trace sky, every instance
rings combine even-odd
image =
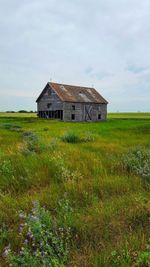
[[[25,109],[30,110],[36,110],[36,105],[35,101],[48,81],[85,86],[94,87],[109,101],[108,110],[113,112],[116,111],[150,111],[150,0],[41,0],[0,0],[0,111]]]

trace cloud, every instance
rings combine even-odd
[[[141,73],[149,69],[148,67],[145,67],[133,65],[129,65],[127,68],[127,70],[131,72],[136,74]]]
[[[132,103],[124,95],[129,96],[134,102],[134,98],[143,96],[148,99],[149,95],[149,69],[150,55],[149,51],[150,43],[150,22],[149,18],[150,8],[150,1],[130,0],[84,0],[80,1],[58,0],[24,0],[20,1],[16,0],[0,0],[0,34],[1,38],[0,45],[0,95],[8,95],[31,97],[36,98],[46,83],[51,77],[54,81],[91,86],[93,83],[110,103],[109,107],[117,110],[123,98],[125,108],[132,109]],[[140,106],[140,103],[135,104],[135,110],[149,108],[146,101],[142,100]],[[23,106],[23,97],[21,100]]]

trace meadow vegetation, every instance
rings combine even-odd
[[[120,115],[110,114],[107,122],[95,123],[66,123],[53,120],[38,119],[35,114],[19,114],[15,113],[7,115],[0,113],[0,266],[9,266],[20,267],[29,266],[37,267],[41,266],[50,267],[132,267],[150,267],[150,242],[149,237],[150,223],[150,140],[150,113],[129,116],[131,114]]]

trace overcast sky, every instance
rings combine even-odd
[[[109,102],[109,111],[150,111],[150,0],[38,0],[0,0],[0,110],[36,109],[35,101],[41,91],[47,82],[51,79],[56,82],[81,85],[86,86],[94,86]]]

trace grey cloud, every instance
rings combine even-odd
[[[129,96],[132,88],[135,94],[131,96],[132,100],[137,93],[141,96],[140,89],[148,98],[149,75],[146,68],[149,66],[150,58],[149,48],[150,46],[150,22],[149,18],[150,8],[150,4],[149,0],[142,1],[138,0],[81,0],[76,0],[72,1],[66,0],[24,0],[20,1],[16,0],[0,0],[0,95],[4,94],[4,90],[8,95],[21,96],[36,97],[49,78],[59,82],[74,83],[91,86],[93,83],[109,99],[110,107],[114,108],[114,102],[116,108],[125,92]],[[128,105],[128,98],[124,100],[126,105]],[[116,96],[120,96],[116,103]]]

